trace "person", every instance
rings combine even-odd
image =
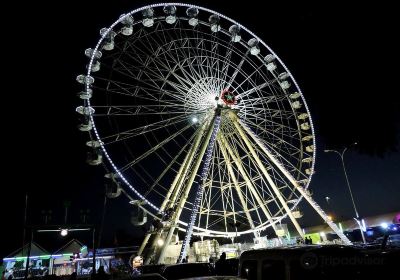
[[[99,269],[98,267],[97,273],[95,278],[99,280],[104,280],[108,279],[108,277],[106,273],[105,272],[104,267],[102,264],[100,267],[99,265]]]
[[[216,261],[215,266],[216,275],[224,275],[226,274],[227,264],[226,258],[226,254],[227,253],[223,252],[218,260]]]
[[[70,275],[69,279],[72,280],[76,280],[77,278],[77,274],[78,273],[74,272]]]

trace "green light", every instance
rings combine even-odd
[[[65,253],[67,254],[62,254],[62,256],[72,256],[74,254],[70,253]]]
[[[38,257],[41,259],[48,259],[52,256],[50,255],[43,255]]]

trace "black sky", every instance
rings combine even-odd
[[[222,13],[240,22],[258,35],[281,57],[300,85],[310,108],[316,130],[317,144],[317,158],[316,173],[310,186],[318,203],[326,207],[325,196],[331,197],[332,209],[338,217],[349,218],[353,215],[338,155],[322,153],[325,148],[339,149],[356,141],[360,144],[346,152],[346,161],[352,186],[360,214],[364,216],[400,210],[400,159],[399,146],[400,112],[397,29],[398,24],[394,7],[379,2],[352,7],[334,1],[317,5],[303,3],[292,6],[287,2],[258,4],[263,1],[251,0],[225,4],[229,1],[191,1]],[[15,16],[8,24],[2,41],[6,48],[2,60],[3,140],[3,191],[1,204],[3,220],[0,254],[1,258],[21,245],[24,194],[27,190],[30,195],[29,221],[40,222],[41,210],[53,209],[53,222],[62,222],[64,200],[72,200],[70,222],[79,221],[79,209],[90,209],[92,222],[98,222],[101,211],[103,187],[100,181],[104,173],[101,167],[90,167],[85,164],[86,151],[85,146],[86,136],[76,129],[77,119],[73,109],[80,104],[75,94],[79,89],[74,78],[85,71],[84,49],[95,45],[99,37],[99,30],[115,21],[119,15],[150,2],[146,1],[105,1],[56,1],[44,4],[17,4],[8,11]],[[109,203],[105,227],[106,238],[110,239],[112,231],[122,228],[138,237],[140,230],[129,225],[129,207],[125,198],[121,198]],[[317,216],[306,209],[307,217],[302,219],[303,226],[320,223]]]

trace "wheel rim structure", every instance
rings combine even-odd
[[[314,170],[315,158],[315,140],[313,126],[307,105],[299,87],[290,72],[278,56],[259,38],[244,26],[221,14],[203,7],[179,3],[161,3],[143,7],[123,15],[109,27],[101,30],[101,37],[94,49],[85,50],[89,60],[86,74],[76,78],[85,87],[80,94],[84,104],[76,109],[85,120],[91,139],[88,143],[107,159],[106,165],[144,202],[143,207],[155,214],[173,208],[182,202],[183,207],[179,215],[175,214],[172,220],[180,230],[185,230],[194,201],[194,191],[190,189],[189,177],[194,176],[194,181],[199,180],[199,170],[193,171],[194,164],[200,157],[200,147],[205,143],[205,132],[210,126],[215,113],[220,115],[220,126],[211,155],[210,167],[203,185],[203,193],[194,230],[194,235],[228,237],[251,233],[257,234],[271,226],[276,230],[276,224],[287,216],[294,222],[293,212],[304,195],[325,221],[327,216],[313,201],[307,190]]]

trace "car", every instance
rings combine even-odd
[[[252,250],[243,252],[239,261],[239,277],[251,280],[296,280],[305,279],[309,280],[338,279],[379,279],[386,276],[392,276],[397,263],[400,258],[400,249],[395,250],[389,249],[386,250],[376,249],[371,250],[354,246],[334,245],[310,245],[308,246],[299,246],[276,248]]]

